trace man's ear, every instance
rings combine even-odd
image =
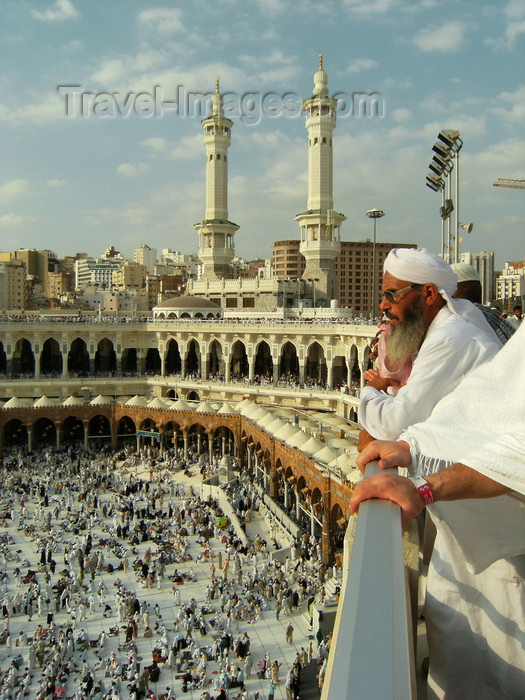
[[[421,293],[421,297],[425,305],[432,306],[440,297],[439,291],[435,285],[430,283],[422,285]]]

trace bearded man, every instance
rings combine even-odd
[[[386,343],[389,361],[397,365],[410,358],[413,364],[410,375],[403,385],[391,377],[382,377],[376,369],[365,372],[366,385],[361,392],[359,411],[360,422],[364,427],[360,437],[359,450],[372,439],[396,440],[403,431],[413,424],[426,420],[437,403],[454,389],[473,368],[491,359],[501,346],[483,315],[474,305],[466,300],[452,298],[457,286],[457,276],[449,265],[436,255],[424,249],[393,249],[385,259],[380,308],[391,327]]]

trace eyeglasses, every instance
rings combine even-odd
[[[399,290],[392,290],[380,291],[380,297],[381,299],[385,298],[388,303],[395,304],[399,303],[398,296],[404,292],[417,287],[417,284],[412,284],[408,286]]]

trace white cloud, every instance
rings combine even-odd
[[[366,58],[361,59],[357,59],[351,62],[346,69],[345,72],[349,74],[353,74],[362,72],[364,70],[368,70],[377,67],[378,63],[374,60]]]
[[[156,8],[155,9],[145,10],[139,13],[138,17],[138,21],[140,25],[162,37],[168,37],[175,34],[181,34],[185,28],[182,19],[182,11],[178,9]]]
[[[285,55],[280,49],[274,49],[271,53],[258,56],[244,54],[239,56],[238,60],[252,68],[258,68],[264,65],[276,65],[281,67],[296,64],[298,60],[296,55]]]
[[[505,120],[507,123],[520,124],[525,124],[525,86],[521,85],[514,93],[506,92],[500,93],[496,99],[498,106],[491,111],[501,119]],[[507,106],[509,107],[502,106],[502,103]]]
[[[56,0],[52,7],[43,12],[35,10],[30,11],[34,18],[44,21],[62,21],[80,16],[78,12],[70,0]]]
[[[0,201],[8,201],[26,192],[30,189],[30,185],[29,181],[22,179],[18,179],[9,181],[0,186]]]
[[[525,34],[525,21],[515,22],[517,21],[511,21],[507,26],[505,33],[505,39],[507,39],[510,44],[513,44],[520,35]]]
[[[260,9],[263,13],[268,14],[275,15],[280,14],[286,10],[289,4],[286,0],[255,0]]]
[[[67,185],[67,182],[63,180],[55,179],[49,179],[51,180],[47,180],[46,184],[50,187],[57,188],[62,187]]]
[[[181,139],[177,142],[177,146],[170,151],[170,158],[177,160],[185,160],[192,159],[196,157],[200,157],[204,163],[205,152],[203,142],[203,138],[202,133],[198,133]]]
[[[391,115],[394,120],[399,123],[409,121],[411,117],[411,111],[408,109],[402,108],[393,111]]]
[[[149,171],[150,167],[146,164],[142,164],[136,165],[128,163],[123,163],[117,167],[117,173],[125,177],[137,177],[145,174]]]
[[[505,14],[508,18],[512,20],[521,19],[525,17],[525,0],[510,0],[505,9]]]
[[[168,142],[164,138],[156,137],[152,137],[141,142],[140,145],[149,148],[153,151],[160,152],[165,152],[168,148]]]
[[[399,5],[399,0],[343,0],[342,4],[353,13],[362,15],[379,14],[388,12],[393,8]]]
[[[106,59],[102,61],[100,65],[90,76],[90,80],[106,86],[113,86],[126,83],[131,80],[133,75],[139,73],[150,70],[164,64],[168,59],[167,54],[162,51],[151,50],[138,53],[135,57],[126,55],[118,58]]]
[[[421,50],[426,52],[435,51],[455,51],[459,49],[464,41],[467,28],[466,24],[460,21],[452,21],[440,26],[433,25],[423,29],[415,35],[413,41]]]
[[[0,217],[0,228],[4,228],[17,227],[22,226],[27,223],[34,222],[35,220],[34,218],[26,217],[25,216],[12,213],[4,215]]]
[[[46,122],[53,121],[66,118],[65,98],[54,93],[43,96],[40,101],[26,104],[19,107],[10,107],[0,104],[0,121],[10,122],[17,124],[25,122],[36,124],[42,124]]]

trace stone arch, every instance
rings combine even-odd
[[[170,338],[167,344],[167,350],[165,356],[165,375],[176,375],[181,374],[182,368],[182,362],[180,352],[179,345],[176,339]]]
[[[74,443],[83,444],[84,442],[84,426],[82,420],[81,420],[75,416],[68,416],[63,420],[61,431],[61,441],[63,445],[68,444],[76,444]]]
[[[282,347],[281,350],[279,365],[279,380],[295,383],[299,383],[299,378],[300,372],[298,354],[295,344],[290,341],[286,341]]]
[[[159,375],[161,371],[161,359],[159,351],[157,348],[149,348],[146,355],[145,362],[145,373],[148,375]]]
[[[140,423],[139,430],[144,431],[154,432],[158,432],[158,430],[157,425],[153,419],[149,417],[145,419]]]
[[[257,345],[256,350],[254,366],[254,375],[260,379],[271,380],[273,379],[273,360],[269,343],[265,340],[261,340]]]
[[[89,375],[90,365],[90,358],[86,341],[78,336],[72,341],[68,355],[68,373],[73,376],[86,377]]]
[[[35,370],[35,359],[33,349],[30,341],[26,338],[20,338],[16,342],[12,358],[12,373],[13,377],[30,376],[34,376]]]
[[[205,426],[199,423],[193,423],[188,430],[188,451],[193,453],[195,455],[202,455],[210,452],[208,436]]]
[[[4,425],[4,443],[7,448],[26,448],[28,444],[28,435],[26,426],[18,419],[11,419]]]
[[[329,535],[331,539],[331,545],[330,549],[336,557],[338,554],[342,555],[344,544],[344,538],[346,531],[348,520],[344,515],[340,505],[335,502],[330,511]]]
[[[326,386],[327,376],[327,372],[326,359],[324,349],[318,341],[313,341],[309,346],[307,352],[305,371],[305,384],[311,383],[316,386]]]
[[[226,425],[223,425],[216,428],[213,433],[213,454],[219,454],[222,456],[227,455],[234,456],[237,452],[234,432]]]
[[[111,439],[111,427],[109,419],[106,416],[99,414],[90,419],[88,426],[88,438],[97,440],[93,447],[98,447],[103,442]]]
[[[221,343],[217,339],[213,339],[209,345],[208,360],[208,376],[207,378],[220,380],[224,378],[225,369],[224,365],[223,348]]]
[[[98,342],[94,360],[94,370],[96,375],[113,375],[116,373],[117,363],[116,355],[112,341],[109,338],[105,337]]]
[[[231,349],[230,364],[230,375],[231,379],[243,379],[249,377],[249,363],[245,343],[238,339],[233,344]]]
[[[33,448],[52,446],[56,446],[57,438],[56,425],[48,418],[42,417],[37,419],[33,425],[32,436]]]
[[[188,341],[184,364],[184,376],[194,376],[200,379],[201,373],[201,354],[199,342],[194,338]]]
[[[46,339],[43,344],[40,356],[40,375],[57,376],[62,376],[63,361],[62,354],[60,350],[59,342],[55,338],[51,337]]]
[[[128,416],[124,416],[120,418],[117,427],[117,435],[118,439],[124,438],[135,437],[136,435],[136,427],[135,423],[132,418]]]

